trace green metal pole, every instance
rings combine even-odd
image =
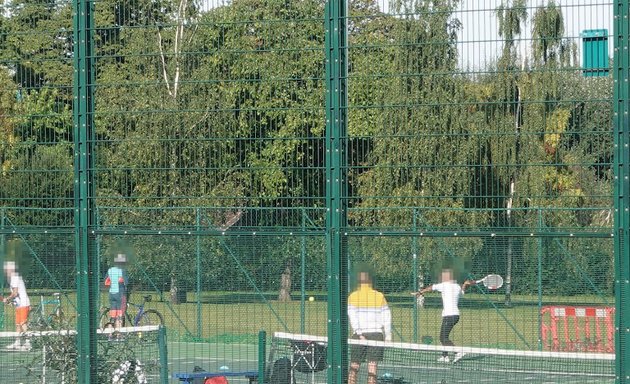
[[[169,384],[168,365],[168,357],[167,338],[166,329],[164,326],[160,326],[158,333],[158,343],[160,366],[160,384]]]
[[[4,265],[6,248],[6,236],[3,232],[0,236],[0,265]],[[0,211],[0,229],[4,231],[5,225],[5,210],[3,207]],[[4,305],[0,304],[0,330],[4,330]],[[0,275],[0,289],[4,290],[5,280],[5,276],[3,272]]]
[[[75,246],[77,281],[77,305],[78,309],[77,322],[77,346],[78,382],[84,384],[96,381],[97,375],[97,351],[96,338],[98,302],[95,298],[98,291],[98,279],[95,258],[89,256],[94,249],[94,236],[89,232],[95,228],[93,181],[92,173],[93,167],[94,119],[94,86],[93,19],[93,2],[86,0],[74,0],[73,6],[74,16],[74,90],[73,116],[74,134],[74,170]]]
[[[542,265],[543,243],[543,239],[540,235],[537,240],[537,281],[538,303],[538,349],[542,350],[543,346],[542,337],[542,316],[541,312],[542,308]],[[538,231],[540,232],[542,229],[542,214],[541,209],[538,209]]]
[[[415,291],[422,287],[418,286],[419,279],[418,278],[418,251],[417,236],[412,236],[412,246],[413,268],[413,286],[412,291]],[[418,309],[417,300],[413,300],[413,342],[416,343],[418,342]],[[412,223],[413,227],[412,229],[415,234],[417,231],[417,223],[416,210],[414,207],[413,212]]]
[[[266,332],[263,330],[261,330],[258,335],[258,384],[265,384],[266,356]]]
[[[629,103],[630,99],[630,49],[629,45],[630,33],[629,23],[630,7],[628,0],[616,0],[614,11],[614,33],[615,39],[614,72],[614,172],[615,176],[614,189],[615,223],[614,229],[615,277],[614,283],[616,308],[615,316],[616,320],[615,334],[616,346],[616,383],[630,383],[630,253],[627,248],[630,243],[630,137],[629,117],[630,109]]]
[[[95,239],[96,252],[95,255],[96,259],[95,264],[96,273],[96,278],[98,281],[99,286],[95,292],[96,298],[96,306],[100,311],[101,305],[101,299],[100,280],[102,276],[101,273],[101,263],[102,259],[101,254],[101,248],[102,236],[98,234]],[[95,218],[96,228],[100,230],[100,222],[98,213],[98,209],[95,207],[94,212],[95,210]]]
[[[301,308],[300,313],[300,331],[303,335],[305,332],[305,316],[306,308],[305,304],[306,300],[305,284],[306,266],[306,238],[304,234],[305,229],[306,225],[306,215],[305,210],[306,209],[302,208],[302,215],[301,226],[302,230],[301,243],[301,251],[300,249],[301,257],[301,300],[300,304]]]
[[[326,89],[326,207],[327,211],[326,220],[327,286],[328,290],[327,311],[328,319],[327,328],[328,342],[327,357],[328,361],[327,384],[341,384],[346,381],[347,373],[348,330],[347,307],[348,281],[347,275],[348,261],[345,230],[347,221],[346,154],[347,106],[347,33],[346,23],[347,13],[347,0],[328,0],[325,9]]]
[[[199,234],[201,221],[200,220],[200,210],[198,207],[196,210],[196,228],[197,232],[196,239],[196,290],[197,330],[197,337],[201,339],[202,329],[202,321],[201,298],[201,242],[200,244],[201,239]]]

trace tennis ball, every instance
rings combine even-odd
[[[316,299],[312,296],[309,297],[309,302],[314,302],[315,300]]]

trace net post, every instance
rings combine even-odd
[[[42,384],[46,384],[46,375],[47,371],[46,366],[47,362],[46,361],[46,345],[43,345],[42,350]]]
[[[158,347],[159,351],[160,371],[160,384],[168,384],[169,380],[168,373],[168,354],[167,342],[166,327],[162,326],[159,326],[158,331]]]
[[[258,384],[265,384],[265,374],[266,366],[265,368],[266,356],[266,331],[262,330],[258,332]]]

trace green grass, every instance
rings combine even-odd
[[[278,331],[302,333],[302,323],[304,334],[325,335],[327,321],[325,295],[320,292],[308,292],[307,297],[314,296],[317,300],[305,303],[305,311],[302,318],[299,296],[293,302],[279,302],[271,299],[273,293],[269,293],[266,302],[248,292],[202,292],[202,303],[199,310],[195,302],[176,304],[158,300],[160,296],[153,294],[154,301],[148,304],[147,308],[156,309],[163,314],[171,339],[192,342],[249,343],[255,343],[259,330],[265,330],[269,334]],[[470,294],[461,299],[462,316],[452,335],[454,342],[459,345],[516,348],[538,348],[538,305],[536,296],[513,296],[513,307],[506,308],[503,302],[505,296],[497,294],[492,295]],[[414,312],[412,297],[402,293],[388,296],[393,313],[394,339],[411,342],[419,341],[424,336],[431,336],[437,344],[441,317],[441,303],[438,295],[429,295],[426,307]],[[590,305],[594,303],[604,306],[602,298],[587,295],[569,297],[545,296],[543,305],[550,303],[560,303],[578,305]],[[69,315],[75,313],[72,302],[77,299],[75,293],[69,293],[62,299],[64,312]],[[4,330],[13,330],[13,314],[11,309],[5,310]],[[145,292],[132,294],[131,301],[136,303]],[[39,292],[32,292],[33,302],[39,301]],[[107,306],[107,295],[103,293],[100,301]],[[195,300],[195,294],[188,294],[188,300]],[[417,326],[414,330],[414,316]],[[239,301],[244,297],[248,299]]]

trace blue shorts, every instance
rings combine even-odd
[[[121,291],[117,293],[110,293],[109,295],[110,305],[110,309],[113,310],[123,310],[124,308],[125,300],[124,296]]]

